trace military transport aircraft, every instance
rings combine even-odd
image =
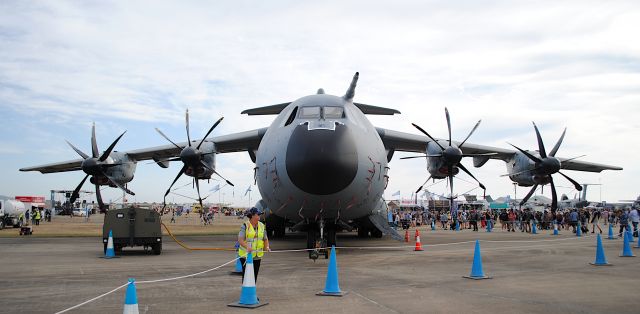
[[[167,145],[123,152],[129,159],[137,161],[153,159],[159,166],[165,167],[188,147],[210,145],[215,153],[247,151],[251,160],[255,163],[254,176],[262,198],[256,205],[264,211],[269,233],[275,236],[283,236],[286,228],[307,232],[307,247],[313,247],[318,237],[325,239],[328,245],[336,244],[336,231],[357,229],[360,236],[380,237],[385,233],[398,236],[388,225],[385,214],[386,204],[382,197],[389,180],[389,162],[396,151],[404,151],[431,154],[427,149],[429,141],[444,143],[443,140],[376,127],[371,124],[366,115],[392,115],[401,113],[396,110],[353,102],[359,74],[356,73],[345,95],[341,97],[325,94],[321,88],[316,94],[303,97],[294,101],[242,111],[248,115],[277,115],[270,126],[238,133]],[[518,153],[512,150],[446,140],[451,146],[455,145],[466,155],[472,155],[474,166],[479,168],[492,158],[511,162]],[[563,169],[597,172],[609,169],[618,171],[622,168],[573,160],[560,159]],[[82,159],[20,170],[24,171],[37,170],[44,173],[73,170],[81,167]],[[209,155],[189,153],[189,163],[185,163],[181,171],[190,176],[197,175],[197,171],[187,172],[188,165],[197,165],[196,158],[202,159]],[[204,169],[215,170],[215,162],[210,162]]]

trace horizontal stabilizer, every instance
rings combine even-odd
[[[285,103],[283,103],[274,105],[249,109],[242,111],[241,114],[246,114],[250,116],[255,115],[276,115],[278,114],[291,103],[289,102]]]
[[[388,108],[374,106],[360,103],[354,103],[354,105],[358,107],[364,114],[379,115],[389,115],[400,114],[401,112],[397,110]]]

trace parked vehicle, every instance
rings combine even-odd
[[[16,228],[21,227],[24,222],[22,218],[25,212],[25,206],[23,202],[12,200],[0,200],[0,229],[2,229],[6,226],[12,226]]]

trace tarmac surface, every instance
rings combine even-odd
[[[241,277],[228,274],[234,268],[235,262],[216,270],[184,279],[136,285],[140,313],[237,313],[250,311],[270,313],[511,313],[638,313],[638,292],[640,257],[621,258],[623,240],[603,240],[607,259],[614,266],[598,267],[588,265],[595,260],[595,237],[591,234],[578,238],[566,231],[554,238],[546,229],[534,235],[519,232],[508,233],[498,229],[491,233],[464,230],[459,232],[421,229],[423,252],[413,252],[413,230],[410,244],[389,239],[359,239],[353,234],[338,234],[338,244],[342,247],[367,247],[366,249],[340,248],[337,255],[340,288],[349,293],[343,297],[322,297],[314,295],[324,288],[328,262],[323,258],[313,262],[305,252],[268,252],[263,260],[257,284],[257,296],[270,304],[255,310],[232,308],[226,305],[240,299]],[[52,313],[66,309],[107,292],[126,283],[130,276],[139,281],[162,279],[194,274],[234,260],[236,252],[218,251],[187,251],[165,236],[163,251],[158,257],[138,248],[126,248],[118,259],[103,259],[101,237],[57,238],[19,237],[15,238],[0,238],[0,313]],[[73,310],[68,313],[122,313],[125,294],[124,288]],[[191,247],[229,247],[234,245],[235,236],[229,235],[179,237]],[[471,272],[475,239],[480,239],[484,272],[494,278],[487,280],[470,280],[461,277]],[[301,234],[292,234],[285,240],[271,239],[271,247],[274,251],[304,248],[305,240]],[[635,254],[640,254],[640,249],[631,248]]]

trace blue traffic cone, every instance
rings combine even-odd
[[[135,280],[134,278],[129,278],[129,282],[127,286],[124,305],[123,314],[138,314],[139,312]]]
[[[537,234],[536,220],[535,222],[535,219],[532,223],[532,232],[530,233],[534,234]]]
[[[431,228],[432,232],[434,230],[436,230],[435,223],[433,220],[431,223]]]
[[[590,263],[591,265],[598,266],[608,266],[612,265],[608,263],[605,254],[600,234],[597,234],[597,241],[596,258],[594,263]]]
[[[110,230],[107,242],[107,248],[105,252],[105,256],[103,258],[107,259],[114,258],[116,257],[114,249],[114,245],[113,241],[112,230]]]
[[[622,255],[621,253],[620,257],[635,257],[632,252],[631,250],[630,243],[630,238],[628,234],[629,233],[624,232],[624,241]]]
[[[337,263],[335,250],[335,246],[332,245],[331,249],[330,258],[327,275],[326,277],[325,288],[323,291],[317,293],[316,295],[325,296],[344,296],[348,292],[341,291],[339,286],[338,275]]]
[[[558,226],[556,222],[554,221],[553,227],[554,225],[553,235],[555,236],[559,235]]]
[[[475,247],[473,263],[471,273],[469,276],[462,276],[465,278],[473,279],[477,280],[484,279],[490,279],[491,277],[485,275],[483,271],[482,263],[482,259],[480,251],[480,247],[479,240],[476,240]]]
[[[608,237],[607,239],[611,240],[615,240],[616,238],[614,236],[612,224],[609,224]]]
[[[578,222],[576,230],[576,235],[577,237],[581,237],[582,235],[581,227],[581,223],[579,222]]]
[[[255,308],[269,304],[268,302],[260,303],[257,296],[256,290],[256,286],[254,272],[254,267],[252,253],[248,253],[247,255],[244,276],[241,292],[240,301],[233,303],[227,305],[233,307],[251,308]]]
[[[241,262],[239,254],[238,253],[235,265],[235,269],[234,270],[230,272],[230,274],[235,275],[241,275],[243,274],[242,269],[242,262]]]

